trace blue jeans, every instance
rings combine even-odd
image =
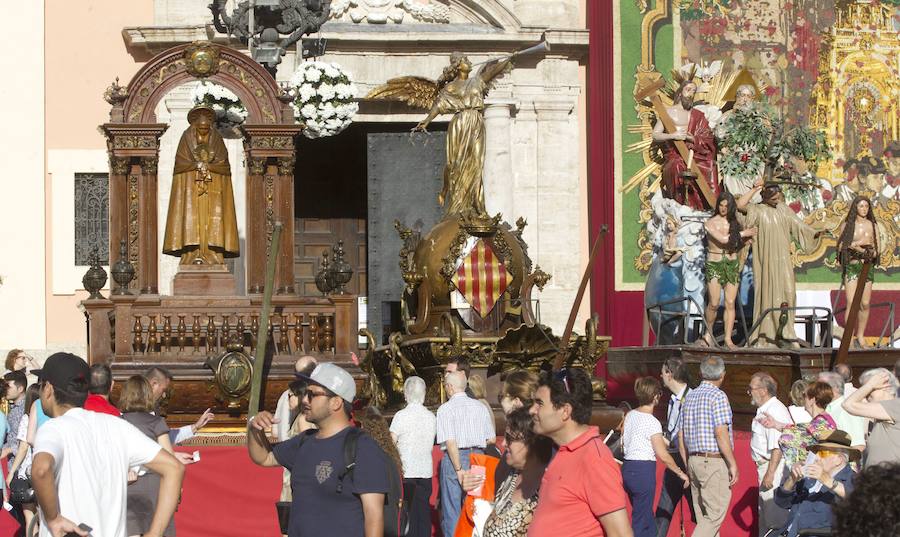
[[[441,529],[444,537],[453,537],[462,506],[464,493],[460,484],[457,479],[456,472],[449,457],[445,452],[442,457],[440,465],[440,480],[439,484],[441,515]],[[470,466],[470,453],[481,453],[482,449],[459,449],[459,456],[461,468],[467,470]]]
[[[624,487],[632,504],[632,527],[635,537],[656,537],[656,527],[653,510],[653,503],[655,488],[656,461],[637,460],[637,461],[625,460],[622,467],[622,475]]]

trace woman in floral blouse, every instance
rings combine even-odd
[[[525,537],[538,501],[540,483],[545,469],[550,460],[553,444],[548,438],[536,435],[533,431],[533,420],[527,408],[518,408],[507,416],[507,426],[505,434],[506,450],[505,459],[513,470],[500,486],[496,494],[493,512],[486,522],[482,535],[472,537]]]
[[[833,390],[828,383],[819,381],[809,384],[805,394],[805,409],[813,419],[808,423],[802,423],[786,424],[778,422],[767,415],[759,419],[760,423],[766,427],[776,428],[782,432],[779,444],[784,456],[786,467],[789,468],[797,463],[804,464],[809,452],[808,448],[827,436],[837,428],[834,419],[824,410],[834,397]]]

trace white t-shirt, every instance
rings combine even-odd
[[[403,466],[404,478],[433,478],[433,470],[432,451],[435,444],[436,426],[436,417],[426,408],[420,404],[410,404],[396,413],[390,425],[390,432],[397,436],[397,445]]]
[[[650,439],[653,435],[662,433],[662,428],[659,420],[652,415],[635,409],[626,414],[623,430],[624,459],[634,461],[656,461],[656,456]]]
[[[54,457],[54,469],[61,515],[77,524],[83,523],[93,528],[91,534],[100,537],[126,537],[126,517],[127,473],[129,467],[142,465],[151,462],[161,449],[159,444],[149,439],[135,427],[121,418],[73,407],[60,417],[50,420],[37,431],[33,454],[46,453]],[[45,524],[41,524],[40,537],[52,537]]]

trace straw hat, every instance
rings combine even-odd
[[[808,448],[812,452],[817,453],[821,451],[838,452],[846,453],[851,462],[860,460],[861,456],[861,452],[857,449],[851,447],[851,439],[849,434],[842,430],[837,429],[832,431],[826,436],[821,437],[818,443],[813,445]]]

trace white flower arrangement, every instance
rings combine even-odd
[[[248,116],[247,109],[235,94],[227,88],[213,83],[201,82],[192,92],[192,99],[195,106],[203,104],[212,108],[216,113],[216,127],[225,137],[229,137],[239,125],[243,124]]]
[[[356,87],[351,82],[348,74],[336,63],[308,61],[302,63],[291,77],[289,83],[295,118],[306,126],[303,132],[308,138],[317,138],[336,135],[349,126],[353,117],[358,110],[358,103],[353,101],[357,94]]]

